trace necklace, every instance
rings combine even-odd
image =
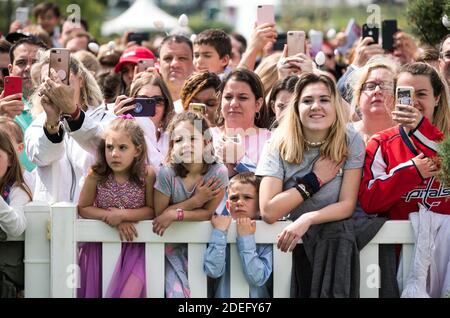
[[[326,141],[327,140],[323,140],[318,142],[312,142],[305,139],[305,142],[308,147],[313,147],[311,148],[318,147],[319,147],[323,145]]]

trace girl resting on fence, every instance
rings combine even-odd
[[[12,142],[8,134],[4,131],[0,130],[0,241],[5,241],[8,236],[19,236],[25,231],[26,225],[26,219],[23,210],[23,206],[31,201],[31,193],[23,178],[21,166]],[[24,269],[23,265],[24,249],[23,242],[1,242],[0,247],[0,298],[13,298],[17,297],[24,286]]]
[[[156,177],[153,168],[147,165],[146,155],[147,151],[143,131],[131,116],[123,116],[112,121],[106,130],[98,151],[98,160],[87,177],[81,193],[78,208],[80,216],[84,218],[101,220],[118,229],[121,239],[131,242],[137,233],[133,223],[154,218],[153,201],[153,187]],[[123,243],[122,250],[105,297],[146,297],[145,262],[145,245],[141,243]],[[78,297],[101,297],[101,243],[85,243],[80,245],[80,257],[79,261],[81,276],[81,285],[78,291]]]
[[[204,221],[210,219],[224,196],[224,189],[228,184],[228,172],[226,167],[215,159],[209,127],[205,119],[202,115],[192,112],[187,112],[176,115],[169,126],[168,131],[170,138],[167,164],[160,169],[155,187],[155,209],[156,217],[153,223],[153,231],[159,235],[163,234],[173,221]],[[166,297],[173,298],[191,297],[187,277],[187,244],[166,244],[166,270],[165,287]]]

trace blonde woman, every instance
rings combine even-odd
[[[52,203],[60,201],[77,202],[83,180],[83,176],[87,174],[88,169],[94,162],[97,146],[100,141],[103,126],[113,118],[103,107],[98,107],[102,102],[102,95],[99,87],[91,73],[74,57],[70,57],[70,64],[69,85],[63,84],[53,68],[49,76],[49,52],[45,52],[32,68],[31,74],[36,92],[30,97],[33,104],[32,112],[35,119],[27,130],[25,136],[27,155],[37,167],[36,186],[33,199]]]
[[[371,136],[380,131],[390,128],[396,124],[393,120],[391,112],[394,110],[395,97],[394,96],[394,78],[398,71],[399,65],[394,59],[383,56],[375,56],[369,60],[364,67],[352,73],[349,79],[353,89],[353,96],[351,106],[353,110],[353,114],[354,128],[361,134],[366,144]]]
[[[294,251],[293,260],[293,280],[297,279],[295,270],[301,271],[296,262],[300,251],[297,246],[297,242],[308,230],[313,225],[346,219],[354,212],[364,159],[364,144],[359,134],[346,124],[346,112],[334,83],[328,76],[306,73],[301,75],[288,108],[270,142],[266,144],[255,174],[263,177],[260,188],[260,206],[262,219],[271,224],[285,216],[294,221],[278,235],[278,247],[283,251]]]

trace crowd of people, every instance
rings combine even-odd
[[[113,42],[100,46],[89,33],[87,22],[77,23],[61,17],[59,7],[51,3],[41,3],[33,11],[37,25],[24,25],[14,20],[6,37],[0,40],[0,214],[0,237],[17,236],[27,230],[23,207],[30,201],[58,202],[65,201],[77,204],[80,218],[100,220],[115,228],[123,241],[121,254],[106,293],[107,297],[146,297],[145,250],[143,243],[131,243],[138,234],[134,224],[142,220],[153,220],[153,232],[162,236],[173,222],[212,220],[210,241],[204,255],[204,272],[209,278],[208,297],[230,297],[230,267],[226,233],[233,219],[237,225],[237,246],[245,277],[250,287],[249,297],[272,297],[273,245],[255,244],[256,219],[271,223],[281,220],[292,220],[278,236],[277,248],[285,252],[293,252],[291,297],[357,297],[359,293],[359,251],[377,232],[386,220],[406,220],[416,212],[440,215],[440,233],[450,233],[450,190],[439,182],[438,145],[450,131],[450,34],[443,38],[438,48],[424,48],[404,31],[394,34],[395,50],[386,51],[370,37],[360,38],[344,59],[337,63],[336,41],[324,42],[325,64],[316,65],[306,42],[302,53],[288,56],[287,44],[281,52],[272,50],[277,34],[274,23],[255,24],[249,43],[240,35],[210,28],[192,38],[185,34],[170,34],[151,42],[130,42],[127,34]],[[416,265],[411,275],[414,287],[408,286],[408,296],[444,297],[450,290],[449,247],[436,241],[449,240],[442,235],[427,238],[441,251],[432,251],[429,277],[420,275]],[[0,297],[20,297],[23,290],[23,242],[0,242]],[[165,293],[168,298],[190,297],[187,244],[166,244],[165,269]],[[102,298],[101,243],[79,243],[80,286],[77,297]],[[379,256],[391,260],[394,268],[380,268],[385,289],[380,295],[399,297],[403,290],[393,278],[402,251],[396,247]],[[51,55],[54,48],[70,50],[68,85],[52,66]],[[413,88],[412,104],[400,104],[394,95],[398,86]],[[8,77],[21,77],[22,93],[5,95]],[[154,110],[151,116],[139,116],[137,99],[145,99]],[[142,69],[141,61],[152,60]]]

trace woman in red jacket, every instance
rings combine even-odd
[[[396,105],[396,110],[392,112],[394,120],[398,125],[374,135],[367,145],[363,178],[360,186],[359,195],[360,204],[366,213],[375,213],[386,214],[390,219],[399,220],[408,220],[408,213],[419,211],[418,202],[434,213],[450,214],[450,188],[444,188],[437,179],[438,167],[432,159],[436,154],[438,144],[450,130],[450,109],[448,91],[444,82],[435,69],[424,63],[413,63],[402,66],[396,81],[396,86],[412,86],[415,92],[414,105]]]

